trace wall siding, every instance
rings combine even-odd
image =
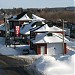
[[[64,43],[64,50],[63,50],[63,44],[62,43],[54,43],[54,44],[52,43],[51,44],[43,44],[41,43],[41,44],[34,44],[36,48],[34,49],[36,51],[37,54],[41,54],[41,46],[45,46],[45,54],[48,54],[48,55],[58,55],[58,54],[66,54],[67,53],[67,49],[66,49],[66,43]],[[53,52],[53,50],[51,52],[53,52],[53,53],[48,54],[48,50],[50,50],[51,47],[56,47],[57,50],[56,51],[55,53]],[[36,49],[36,50],[35,49]],[[53,54],[54,53],[54,54]]]
[[[50,55],[54,55],[63,54],[63,44],[61,43],[49,43],[51,44],[47,44],[47,54]]]

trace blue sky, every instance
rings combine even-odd
[[[61,7],[74,6],[74,0],[0,0],[0,8],[16,8],[20,7],[25,8],[41,8],[50,7],[48,8],[57,7]]]

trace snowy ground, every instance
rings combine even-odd
[[[24,52],[26,53],[25,49],[26,51],[28,49],[29,50],[29,54],[27,55],[34,55],[35,54],[34,50],[30,50],[30,46],[28,45],[16,45],[15,49],[13,44],[12,46],[11,44],[10,48],[9,46],[7,47],[4,45],[0,44],[0,54],[5,55],[23,55]],[[23,50],[24,50],[24,51],[23,51]]]
[[[28,49],[29,51],[29,55],[34,55],[35,54],[34,50],[30,50],[30,45],[16,45],[16,46],[15,50],[19,52],[20,56],[21,55],[23,54],[23,50],[27,50]],[[14,45],[11,45],[11,48],[14,48]]]
[[[32,66],[33,67],[40,72],[45,75],[75,75],[75,71],[74,73],[75,67],[75,59],[74,61],[75,55],[75,51],[70,51],[68,54],[61,56],[56,59],[55,57],[49,56],[42,56],[38,59],[36,59],[38,60],[34,62]]]
[[[23,49],[29,49],[29,45],[17,45],[16,44],[15,49],[19,54],[20,55],[22,55],[23,51]],[[11,45],[11,48],[14,48],[14,45]]]
[[[1,45],[0,43],[0,54],[3,55],[19,55],[19,54],[15,49],[6,47],[5,45]]]

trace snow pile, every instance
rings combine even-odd
[[[6,47],[1,45],[0,46],[0,54],[3,55],[18,55],[18,53],[15,49]]]
[[[34,62],[32,66],[34,66],[34,68],[35,68],[42,73],[46,75],[74,75],[74,71],[75,63],[74,59],[75,57],[75,52],[73,51],[69,53],[66,55],[58,57],[60,58],[55,59],[54,57],[50,56],[42,56],[37,60]]]

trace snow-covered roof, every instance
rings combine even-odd
[[[54,33],[53,32],[54,36],[60,37],[59,38],[63,39],[63,34],[59,33]],[[69,42],[70,42],[65,36],[64,37],[64,41]]]
[[[33,20],[37,20],[44,21],[45,19],[37,16],[33,14],[32,15]]]
[[[49,27],[46,23],[45,25],[40,27],[40,28],[35,30],[34,32],[43,32],[47,31],[52,32],[59,32],[63,31],[63,30],[55,26]]]
[[[21,29],[20,33],[24,34],[29,31],[30,31],[31,27],[32,29],[31,25],[25,25],[23,29]]]
[[[37,21],[32,21],[30,24],[22,25],[25,26],[20,28],[20,33],[23,34],[30,34],[30,29],[34,28],[35,27],[37,26],[35,24],[32,28],[32,24],[33,24]]]
[[[33,20],[29,18],[27,14],[24,15],[24,16],[19,19],[20,20]]]
[[[62,40],[60,38],[56,37],[52,36],[54,37],[50,37],[47,36],[43,37],[41,40],[40,37],[34,40],[33,39],[33,43],[55,43],[62,42]]]
[[[47,36],[48,32],[44,33],[41,33],[37,34],[35,39],[31,41],[34,43],[56,43],[63,42],[63,39],[58,36],[53,35],[51,36]],[[64,39],[64,42],[68,42],[70,41],[65,38]]]
[[[56,32],[64,31],[64,30],[58,27],[54,26],[53,25],[50,29],[50,31],[55,31],[53,32],[57,31]]]
[[[1,30],[5,31],[5,27],[4,23],[0,25],[0,30]]]
[[[50,28],[46,23],[44,26],[40,27],[40,28],[35,30],[34,32],[38,32],[49,31],[50,29]]]

